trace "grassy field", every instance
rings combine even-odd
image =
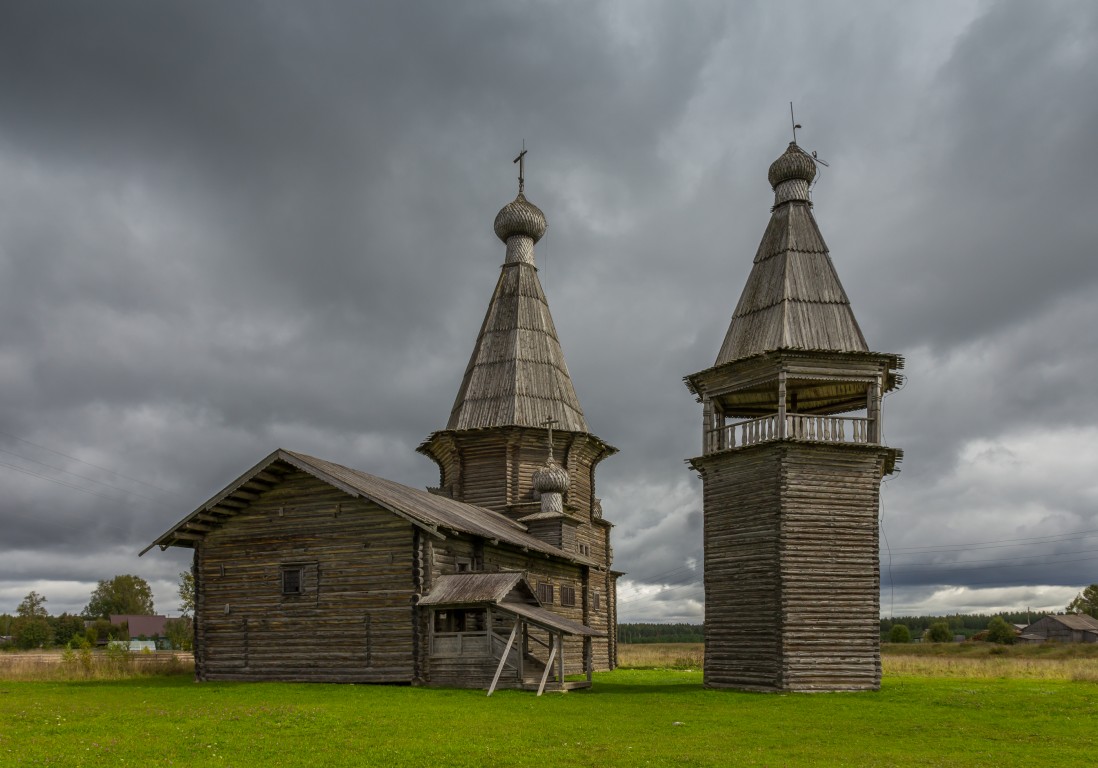
[[[688,669],[623,669],[596,675],[594,689],[541,697],[504,690],[487,699],[482,691],[339,685],[193,683],[186,674],[65,682],[0,679],[0,765],[142,766],[419,766],[856,765],[949,766],[1021,760],[1089,765],[1097,748],[1098,684],[1092,678],[1000,676],[1005,654],[977,657],[919,655],[885,656],[886,677],[880,692],[857,694],[772,695],[702,689],[700,668],[688,666],[698,646],[673,646],[655,650],[686,661]],[[897,658],[986,664],[984,676],[938,664],[947,676],[933,676],[925,671],[886,671]],[[645,665],[639,648],[623,649],[623,661]],[[1098,665],[1098,659],[1075,659],[1085,664]]]
[[[882,668],[885,677],[937,677],[1085,681],[1098,683],[1098,645],[1019,645],[1010,647],[984,643],[882,645]],[[703,661],[703,644],[662,644],[620,645],[619,660],[623,666],[646,669],[668,668],[701,669]]]

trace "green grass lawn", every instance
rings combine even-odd
[[[1025,760],[1058,765],[1091,764],[1098,749],[1098,685],[1094,682],[887,677],[880,692],[853,694],[752,694],[702,689],[700,672],[623,669],[596,675],[594,689],[536,697],[529,693],[502,691],[489,698],[481,691],[342,685],[193,683],[188,675],[99,682],[0,682],[0,766],[126,766],[404,766],[877,765],[987,765]]]

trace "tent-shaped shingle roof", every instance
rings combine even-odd
[[[811,210],[808,187],[816,172],[815,161],[792,142],[785,153],[770,168],[769,179],[775,191],[775,203],[770,221],[758,249],[751,272],[734,313],[715,365],[781,349],[850,352],[869,352],[868,347],[850,306]]]
[[[447,424],[446,430],[466,430],[507,426],[540,427],[549,419],[556,420],[556,429],[578,432],[589,432],[572,383],[553,321],[534,263],[533,245],[545,233],[545,219],[540,209],[528,202],[521,191],[517,198],[502,209],[496,219],[495,232],[507,245],[507,256],[491,299]]]

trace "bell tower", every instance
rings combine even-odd
[[[705,680],[706,686],[779,691],[875,690],[880,686],[878,518],[880,481],[894,470],[903,452],[883,445],[882,395],[900,384],[903,358],[870,351],[854,316],[812,212],[809,187],[817,172],[815,161],[794,142],[768,169],[775,205],[715,364],[684,379],[702,406],[702,453],[688,462],[702,477],[704,502]]]

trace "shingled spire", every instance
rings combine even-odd
[[[825,243],[812,213],[808,187],[818,172],[814,159],[791,141],[787,150],[770,166],[768,179],[776,195],[771,217],[758,249],[751,272],[737,306],[715,364],[719,365],[768,351],[791,350],[865,352],[869,350],[831,260]]]
[[[573,386],[534,261],[534,244],[545,235],[547,225],[544,213],[520,192],[516,198],[501,209],[494,222],[495,233],[506,245],[506,257],[446,428],[460,430],[510,426],[539,427],[548,419],[553,419],[561,430],[587,432],[588,428]]]
[[[440,465],[439,493],[498,511],[529,526],[530,533],[556,546],[588,554],[604,568],[610,567],[609,523],[602,519],[594,482],[595,465],[617,450],[590,433],[570,376],[535,264],[534,247],[548,229],[544,213],[527,199],[524,192],[524,152],[515,161],[520,164],[519,191],[515,199],[503,207],[494,219],[494,232],[505,245],[507,254],[445,428],[432,434],[417,448]],[[534,475],[545,464],[545,424],[552,423],[550,450],[559,460],[556,472],[567,480],[557,489],[559,505],[551,516],[543,515]],[[604,595],[613,590],[608,582]]]

